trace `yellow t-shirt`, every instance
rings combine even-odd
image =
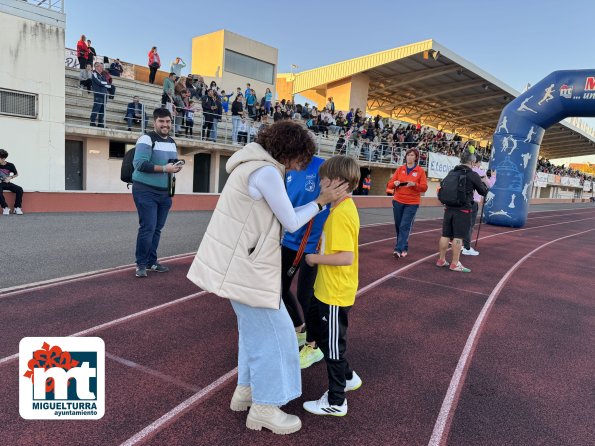
[[[358,240],[360,221],[356,206],[351,198],[347,198],[331,210],[328,218],[325,223],[321,239],[321,245],[320,254],[327,255],[342,251],[354,252],[354,260],[351,266],[341,266],[318,265],[318,271],[314,287],[316,298],[329,305],[342,306],[352,306],[355,300],[355,296],[358,286]]]

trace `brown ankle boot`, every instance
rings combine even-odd
[[[246,386],[238,385],[235,390],[231,400],[230,407],[231,411],[246,411],[252,404],[252,394],[250,386]]]
[[[260,430],[264,427],[272,431],[273,433],[282,435],[289,434],[299,431],[302,425],[299,417],[285,413],[278,406],[253,404],[250,409],[246,423],[247,428],[255,430]]]

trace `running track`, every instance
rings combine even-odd
[[[302,417],[302,431],[286,437],[245,429],[245,415],[227,409],[235,384],[237,340],[235,318],[228,302],[198,290],[184,278],[192,257],[182,256],[166,261],[172,272],[135,281],[129,267],[0,293],[0,402],[0,445],[200,445],[263,444],[314,445],[339,444],[390,445],[595,445],[593,392],[595,363],[593,284],[595,249],[595,208],[532,213],[525,229],[482,226],[478,248],[480,257],[462,259],[474,272],[466,276],[434,267],[441,220],[416,221],[408,259],[392,259],[393,225],[364,226],[360,233],[360,290],[351,316],[347,356],[364,383],[361,389],[348,395],[349,413],[345,418],[316,417],[301,410],[302,401],[320,397],[326,386],[325,368],[320,362],[303,372],[303,396],[285,409]],[[25,421],[18,416],[18,343],[23,336],[101,336],[106,344],[106,415],[99,421]]]

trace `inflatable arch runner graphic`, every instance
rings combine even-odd
[[[496,181],[486,197],[483,214],[486,222],[493,225],[513,227],[522,227],[526,222],[533,180],[538,159],[539,149],[546,129],[567,117],[595,117],[595,70],[569,70],[567,71],[555,71],[518,97],[504,108],[493,137],[493,146],[490,162],[490,169],[497,171]]]

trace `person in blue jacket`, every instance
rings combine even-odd
[[[318,324],[315,311],[312,315],[310,311],[310,304],[313,298],[317,268],[308,266],[305,260],[306,254],[316,253],[324,224],[330,211],[326,209],[313,218],[309,236],[301,257],[297,258],[298,252],[309,225],[304,226],[294,233],[285,233],[282,242],[282,297],[295,328],[299,346],[303,346],[300,352],[300,365],[302,369],[307,367],[323,359],[323,352],[316,346],[314,334],[315,328]],[[286,175],[286,186],[288,195],[294,207],[304,205],[316,198],[320,192],[320,179],[318,173],[319,168],[324,160],[318,157],[313,157],[306,169],[299,171],[288,171]],[[293,294],[290,288],[298,269],[297,296]]]
[[[103,74],[103,64],[97,61],[94,66],[95,70],[93,72],[91,80],[92,82],[92,87],[94,94],[94,99],[92,111],[90,118],[90,126],[105,127],[105,106],[109,85]]]

